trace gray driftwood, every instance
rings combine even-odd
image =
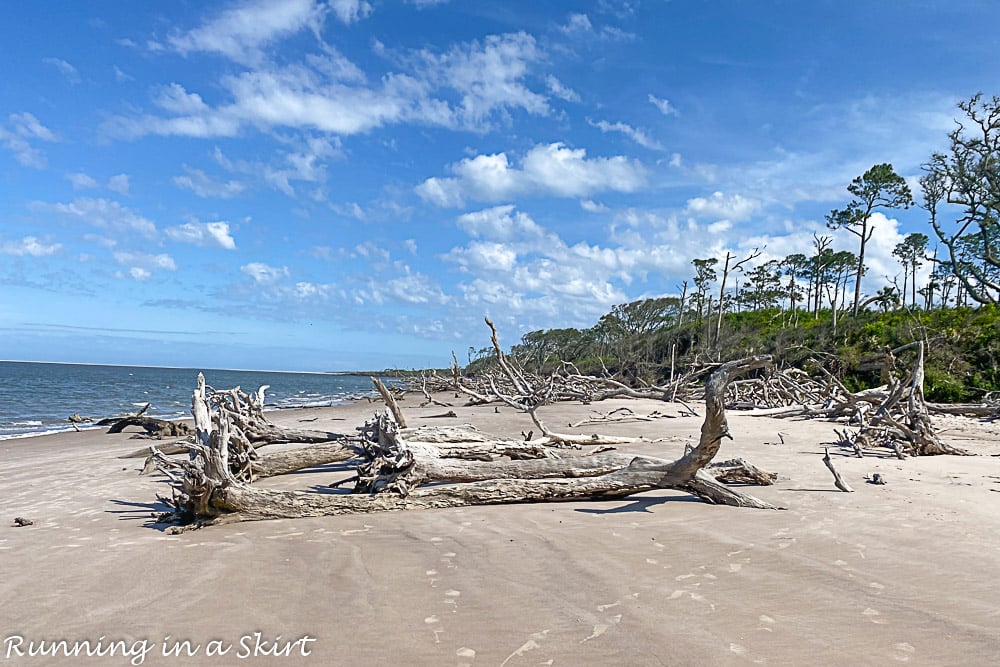
[[[208,402],[203,377],[193,395],[192,408],[197,436],[189,461],[154,455],[155,465],[171,479],[176,521],[199,524],[274,518],[289,518],[410,509],[424,509],[472,505],[619,498],[648,490],[670,488],[689,492],[711,503],[776,510],[776,506],[726,486],[705,470],[729,433],[723,399],[728,381],[741,373],[768,365],[769,357],[754,357],[721,365],[705,384],[706,413],[698,445],[674,461],[622,454],[603,454],[587,457],[556,458],[549,456],[535,460],[479,460],[481,451],[489,449],[498,456],[509,445],[492,442],[419,442],[419,430],[401,429],[388,411],[366,426],[366,462],[358,468],[357,492],[348,494],[322,494],[259,488],[240,480],[233,472],[229,442],[234,433],[230,411]],[[442,453],[443,447],[457,455],[472,453],[473,464]],[[526,379],[517,378],[523,392],[530,393]],[[531,441],[517,445],[535,447]]]

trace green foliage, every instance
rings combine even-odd
[[[894,309],[884,313],[865,309],[854,318],[840,319],[835,329],[831,311],[791,313],[776,306],[725,314],[722,336],[711,359],[723,361],[756,354],[773,354],[780,365],[810,369],[810,365],[820,364],[839,377],[849,389],[856,390],[879,384],[879,373],[867,361],[887,348],[893,349],[921,340],[927,342],[925,356],[926,393],[928,400],[940,402],[976,401],[989,391],[1000,391],[1000,306],[922,310]],[[668,317],[653,327],[641,327],[642,333],[626,334],[619,331],[613,341],[602,334],[599,326],[591,329],[558,329],[528,333],[510,353],[531,370],[549,373],[562,361],[572,361],[584,374],[601,375],[605,370],[650,383],[668,379],[672,357],[679,375],[689,363],[705,361],[710,335],[705,322],[687,321],[680,325],[675,317]],[[912,348],[898,354],[898,370],[911,367],[916,351]],[[474,365],[477,369],[490,363],[492,357],[483,349]]]

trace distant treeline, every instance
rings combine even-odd
[[[840,318],[836,325],[831,310],[806,311],[773,307],[723,314],[721,327],[716,318],[678,310],[676,298],[645,299],[616,307],[590,329],[563,328],[529,332],[510,349],[510,356],[531,372],[546,374],[558,369],[563,362],[570,362],[585,374],[617,373],[635,383],[664,381],[694,365],[729,360],[756,354],[773,354],[780,365],[806,368],[820,364],[854,390],[880,384],[879,360],[886,348],[895,349],[917,341],[925,341],[926,391],[928,400],[939,402],[969,402],[982,400],[987,393],[1000,390],[1000,307],[993,305],[926,310],[901,308],[886,312],[860,311],[856,317]],[[494,355],[492,348],[470,350],[467,371],[475,372],[489,366]],[[898,354],[901,365],[911,361],[916,345]]]

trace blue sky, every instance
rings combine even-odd
[[[855,237],[825,230],[823,214],[847,202],[846,184],[877,162],[889,162],[912,181],[932,151],[943,148],[962,98],[1000,93],[1000,32],[1000,6],[992,1],[600,0],[572,3],[457,0],[258,0],[222,3],[31,2],[6,4],[0,28],[4,76],[0,102],[0,359],[307,370],[442,366],[489,342],[482,316],[496,320],[505,345],[540,327],[590,326],[615,303],[679,292],[694,259],[766,247],[762,260],[810,250],[813,232],[835,235],[837,248],[855,250]],[[868,261],[871,288],[902,273],[890,251],[910,231],[928,232],[923,210],[912,209],[878,217]]]

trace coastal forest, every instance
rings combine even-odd
[[[826,215],[827,228],[848,230],[857,240],[856,251],[832,249],[833,237],[814,233],[811,252],[760,262],[762,248],[742,254],[692,259],[690,277],[679,285],[680,295],[646,298],[615,306],[591,327],[540,330],[527,333],[509,352],[528,371],[545,374],[569,363],[587,375],[615,374],[637,384],[668,381],[689,367],[768,353],[782,366],[805,367],[818,364],[852,389],[877,385],[886,352],[907,352],[923,341],[926,352],[926,397],[937,402],[981,401],[1000,388],[1000,97],[977,94],[957,105],[964,115],[949,135],[947,149],[929,156],[915,192],[889,163],[875,165],[848,184],[844,205]],[[898,275],[871,295],[862,292],[867,245],[873,234],[872,215],[915,206],[924,211],[927,231],[908,234],[892,251],[899,262]],[[468,372],[492,366],[496,353],[494,347],[468,349]]]

